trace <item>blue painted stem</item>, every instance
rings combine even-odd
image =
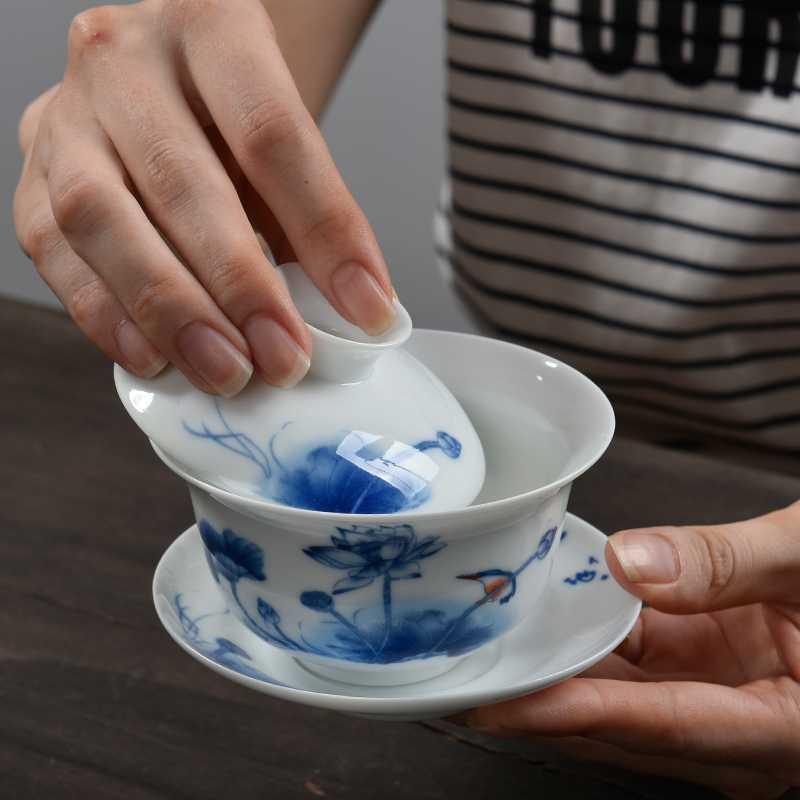
[[[332,616],[349,630],[363,642],[369,649],[372,653],[374,657],[377,657],[378,653],[373,646],[356,626],[348,620],[339,612],[334,608],[330,608],[329,612]]]
[[[380,653],[384,650],[390,637],[392,627],[391,590],[392,579],[389,574],[385,574],[383,581],[383,602],[385,621],[385,628],[383,640],[380,647]]]
[[[431,652],[435,652],[444,645],[444,644],[471,614],[491,600],[491,595],[486,595],[464,611],[452,624],[435,645],[431,648]]]
[[[540,560],[546,557],[549,553],[554,543],[553,541],[544,556],[539,554],[539,550],[538,546],[537,549],[517,570],[513,572],[515,578],[519,576],[534,560]]]
[[[361,493],[352,506],[349,513],[357,513],[362,503],[373,486],[378,477],[372,475],[366,486]]]
[[[230,581],[233,596],[237,604],[245,616],[248,622],[255,630],[255,631],[274,644],[296,650],[302,650],[303,648],[291,639],[276,625],[274,626],[282,638],[277,637],[269,631],[262,627],[258,621],[253,618],[244,606],[239,596],[236,581]]]
[[[302,650],[302,647],[289,637],[282,629],[279,623],[273,623],[273,625],[278,634],[282,637],[285,642],[299,650]]]
[[[271,476],[271,469],[268,460],[262,450],[252,439],[244,434],[234,432],[231,428],[224,416],[218,400],[214,402],[218,416],[226,431],[235,438],[248,453],[248,457],[260,466],[268,480]],[[261,457],[260,461],[258,456]]]
[[[186,632],[194,638],[198,635],[199,629],[196,623],[189,617],[185,607],[181,601],[182,593],[178,593],[175,597],[174,603],[177,610],[180,623]]]
[[[534,553],[516,570],[512,574],[515,578],[519,576],[534,560],[540,560],[536,553]]]
[[[330,471],[327,479],[325,493],[325,497],[330,499],[331,495],[331,489],[333,482],[334,476],[339,468],[339,466],[343,463],[343,459],[339,458],[334,464],[333,468]]]
[[[442,646],[465,620],[480,607],[492,599],[491,595],[486,595],[463,612],[453,623],[434,647],[435,650]],[[533,561],[542,559],[549,553],[552,546],[552,544],[545,555],[540,555],[539,546],[534,553],[525,560],[519,568],[511,573],[515,580]]]
[[[421,452],[431,449],[439,449],[440,445],[438,441],[434,440],[426,440],[418,443],[414,445],[415,449]]]
[[[226,433],[213,433],[204,422],[202,430],[195,430],[184,421],[183,426],[185,430],[193,435],[211,440],[231,451],[250,460],[260,468],[266,479],[271,478],[272,471],[267,454],[247,435],[233,431],[225,418],[218,401],[215,401],[215,408],[220,421]],[[230,442],[235,442],[235,446]]]
[[[283,464],[277,456],[274,449],[274,444],[278,433],[274,433],[270,438],[269,443],[269,451],[272,458],[276,465],[281,471],[285,471]],[[279,432],[282,432],[286,428],[289,423],[285,423],[281,428]]]

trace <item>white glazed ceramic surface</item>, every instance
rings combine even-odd
[[[422,680],[454,668],[465,655],[479,650],[524,622],[533,625],[558,542],[572,480],[601,456],[613,434],[613,413],[603,393],[575,370],[532,351],[493,340],[455,334],[416,332],[409,345],[417,357],[443,378],[474,420],[483,444],[489,471],[477,505],[452,511],[428,512],[418,509],[388,516],[321,513],[236,496],[187,474],[156,447],[163,461],[190,484],[195,512],[206,542],[217,590],[241,622],[265,641],[290,652],[317,673],[359,685],[387,685]],[[482,379],[475,381],[466,361]]]
[[[443,533],[435,521],[413,520],[377,524],[358,522],[335,525],[322,516],[289,536],[283,527],[239,513],[214,499],[207,491],[191,486],[192,503],[218,586],[234,616],[269,644],[286,649],[319,674],[361,685],[387,685],[421,680],[452,669],[463,656],[505,634],[534,612],[547,581],[566,509],[568,487],[543,500],[526,518],[496,529],[467,529]]]
[[[115,377],[119,396],[134,421],[181,468],[203,481],[241,495],[319,511],[358,513],[390,513],[420,508],[430,511],[464,507],[473,501],[483,485],[485,467],[481,443],[463,410],[450,392],[425,366],[401,348],[411,334],[411,319],[398,303],[395,325],[381,337],[369,337],[339,316],[296,264],[282,267],[294,300],[310,325],[314,349],[310,374],[292,390],[275,389],[256,379],[235,399],[215,399],[197,390],[174,368],[151,380],[139,379],[116,366]]]
[[[226,678],[263,693],[293,702],[380,719],[412,720],[436,718],[539,690],[583,671],[612,651],[629,632],[642,606],[609,576],[603,556],[605,537],[585,522],[568,514],[564,536],[554,560],[549,589],[541,601],[537,617],[523,623],[500,641],[467,658],[445,675],[415,684],[390,688],[356,687],[320,677],[300,666],[291,654],[270,646],[238,623],[214,589],[196,526],[183,534],[167,549],[155,573],[153,588],[155,606],[163,625],[176,642],[193,657]]]

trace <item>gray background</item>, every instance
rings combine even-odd
[[[444,161],[442,5],[431,0],[385,0],[340,86],[323,127],[340,170],[372,222],[393,273],[399,295],[413,315],[416,326],[470,330],[470,323],[437,274],[432,242],[432,218]],[[0,137],[0,294],[55,305],[57,301],[18,248],[12,224],[12,198],[21,165],[16,136],[18,118],[27,103],[61,76],[65,60],[67,27],[73,15],[101,0],[2,0],[0,11],[0,96],[3,100]]]

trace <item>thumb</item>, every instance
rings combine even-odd
[[[664,527],[622,531],[610,537],[606,550],[606,560],[615,578],[629,591],[659,610],[672,613],[695,613],[761,602],[800,603],[800,502],[789,507],[752,520],[725,525],[693,527]]]

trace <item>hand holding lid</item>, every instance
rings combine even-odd
[[[390,329],[378,337],[370,337],[338,314],[296,263],[280,267],[293,299],[310,328],[313,344],[312,366],[306,378],[290,390],[276,388],[254,379],[237,397],[226,399],[209,396],[196,389],[174,368],[153,379],[140,379],[115,366],[116,387],[128,413],[153,442],[181,467],[203,481],[236,494],[281,504],[325,512],[381,514],[413,510],[446,510],[470,505],[481,489],[485,473],[484,454],[478,437],[458,401],[430,370],[401,349],[413,329],[407,311],[396,301],[396,320]]]

